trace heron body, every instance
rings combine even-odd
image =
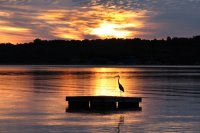
[[[119,80],[120,80],[120,76],[118,74],[118,84],[120,92],[121,95],[123,91],[124,92],[125,92],[124,88],[121,84]]]
[[[120,77],[118,79],[118,83],[120,91],[124,92],[124,88],[120,83],[119,81]]]

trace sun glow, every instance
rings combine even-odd
[[[124,27],[125,29],[126,25],[118,24],[114,24],[107,22],[103,22],[98,28],[94,28],[91,33],[92,35],[96,35],[102,38],[107,38],[108,36],[108,38],[112,37],[117,38],[125,38],[129,36],[130,36],[131,32],[123,29]]]
[[[139,29],[143,28],[144,27],[143,20],[145,18],[146,12],[144,11],[140,11],[117,9],[108,9],[102,6],[95,6],[85,9],[85,8],[66,10],[49,10],[41,13],[37,18],[41,20],[46,22],[48,24],[54,26],[54,30],[50,30],[50,34],[52,34],[58,38],[72,39],[76,39],[80,40],[85,39],[94,39],[99,38],[103,39],[108,38],[130,38],[135,37],[139,34]]]
[[[0,36],[4,36],[1,42],[10,42],[14,43],[21,42],[26,42],[31,41],[37,37],[39,37],[42,39],[73,39],[77,40],[92,39],[96,39],[101,38],[99,39],[114,38],[131,38],[138,37],[145,34],[141,31],[143,30],[147,24],[145,22],[147,18],[149,12],[142,10],[134,10],[132,9],[128,10],[118,7],[109,8],[104,5],[95,5],[86,8],[80,7],[75,8],[69,7],[66,9],[56,9],[38,10],[37,13],[33,13],[33,15],[28,15],[27,19],[31,19],[25,22],[31,22],[28,24],[24,24],[24,22],[18,22],[17,20],[12,22],[8,19],[4,20],[0,20]],[[0,12],[0,17],[3,16],[8,18],[13,16],[12,13],[5,11]]]

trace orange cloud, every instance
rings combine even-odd
[[[29,29],[21,27],[17,27],[7,26],[2,26],[1,25],[0,30],[10,32],[8,31],[13,32],[28,32],[29,30]]]
[[[200,27],[200,18],[198,14],[200,10],[198,0],[193,0],[177,1],[167,0],[163,1],[153,0],[101,0],[49,0],[0,0],[0,28],[1,26],[0,32],[1,38],[0,43],[5,41],[4,38],[10,38],[9,42],[22,42],[31,41],[36,38],[47,39],[89,39],[117,37],[121,38],[131,38],[138,37],[151,39],[156,38],[162,38],[168,36],[185,36],[198,35]],[[18,37],[13,41],[12,41],[14,35]],[[187,10],[184,8],[187,7]]]
[[[109,38],[132,38],[137,37],[143,33],[141,30],[145,28],[148,15],[149,15],[147,11],[138,9],[136,10],[131,9],[129,10],[121,8],[116,6],[101,5],[97,5],[99,4],[91,6],[67,7],[67,9],[55,9],[49,8],[44,10],[38,9],[39,10],[34,9],[29,6],[17,6],[15,10],[17,10],[15,13],[10,11],[4,11],[0,12],[0,16],[3,16],[4,18],[2,22],[0,21],[1,26],[0,29],[0,35],[8,39],[4,40],[1,40],[1,42],[9,40],[9,36],[11,38],[15,37],[15,40],[10,39],[10,42],[26,42],[27,40],[31,41],[36,38],[47,39],[76,39],[80,40],[85,39],[93,39],[102,38],[100,39]],[[33,12],[29,11],[29,7]]]
[[[78,11],[77,9],[71,10],[49,10],[41,13],[37,18],[44,21],[48,24],[53,26],[56,29],[53,31],[49,31],[54,35],[59,38],[72,39],[84,39],[88,37],[88,36],[93,37],[88,39],[99,38],[107,38],[111,37],[122,38],[129,38],[137,36],[137,31],[134,31],[134,29],[139,29],[144,27],[144,24],[146,11],[129,11],[121,9],[106,9],[102,6],[94,6],[90,8],[80,8]]]

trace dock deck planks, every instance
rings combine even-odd
[[[139,103],[142,102],[142,98],[140,97],[128,97],[110,96],[67,96],[66,99],[67,102],[68,100],[68,107],[71,109],[80,109],[78,108],[85,109],[115,109],[120,108],[118,109],[131,108],[137,108],[139,107]]]

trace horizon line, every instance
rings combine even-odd
[[[162,41],[160,40],[167,40],[168,38],[173,39],[179,39],[183,38],[185,39],[189,39],[197,37],[200,37],[200,33],[199,35],[195,35],[188,37],[190,36],[186,37],[176,36],[171,37],[173,36],[166,36],[165,38],[161,38],[147,39],[138,37],[130,38],[107,38],[101,39],[103,38],[91,39],[86,39],[88,38],[84,39],[80,40],[82,39],[49,39],[35,38],[34,40],[27,42],[18,43],[4,42],[0,42],[0,45],[5,44],[20,45],[20,44],[35,43],[33,42],[37,40],[40,41],[90,41],[103,40],[101,41],[106,40],[132,40],[136,39],[145,40],[151,41],[156,40],[160,41],[158,40]]]

